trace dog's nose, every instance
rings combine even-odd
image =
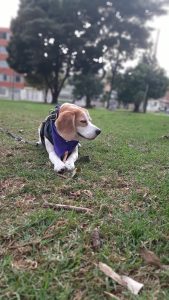
[[[99,129],[96,130],[96,135],[99,135],[101,132],[101,130]]]

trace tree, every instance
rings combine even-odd
[[[73,82],[75,87],[74,90],[74,96],[78,99],[82,99],[80,98],[86,97],[86,108],[91,108],[91,101],[93,98],[97,98],[102,92],[103,85],[102,84],[99,78],[98,78],[93,74],[89,74],[88,72],[87,76],[85,73],[85,75],[81,74],[81,75],[74,76]]]
[[[97,97],[102,93],[103,85],[101,81],[101,74],[98,73],[103,69],[102,52],[102,47],[96,47],[91,44],[93,43],[86,45],[85,45],[83,50],[82,53],[77,54],[74,66],[74,74],[73,78],[72,83],[75,86],[74,91],[74,96],[78,98],[80,98],[85,97],[86,101],[86,107],[89,108],[91,107],[91,101],[92,99]]]
[[[88,29],[83,37],[89,38],[87,45],[85,43],[82,53],[77,54],[75,62],[75,71],[79,72],[79,79],[82,78],[81,74],[85,74],[91,78],[90,74],[98,74],[98,72],[102,70],[102,75],[106,74],[104,66],[106,63],[111,75],[109,77],[110,87],[110,91],[108,94],[107,109],[109,106],[110,97],[114,85],[115,77],[119,69],[123,67],[124,62],[128,59],[132,59],[135,55],[136,50],[140,49],[144,49],[148,47],[149,43],[148,39],[150,34],[150,29],[146,25],[147,20],[156,15],[164,13],[163,5],[167,0],[162,1],[158,0],[155,4],[153,0],[148,0],[145,5],[140,0],[132,1],[128,1],[126,6],[126,0],[120,0],[116,1],[112,0],[108,1],[101,0],[89,1],[81,1],[81,15],[87,14],[88,18]],[[102,62],[99,66],[98,62]],[[86,52],[86,45],[88,50]],[[91,37],[94,37],[92,41]],[[87,55],[89,51],[90,55]]]
[[[114,88],[115,80],[116,76],[118,72],[124,69],[124,64],[127,60],[131,60],[135,58],[139,55],[139,50],[148,48],[150,45],[149,39],[151,31],[151,28],[147,26],[147,22],[156,15],[160,15],[165,13],[164,5],[167,3],[167,0],[162,0],[153,1],[155,0],[142,1],[138,0],[134,1],[118,0],[120,1],[111,1],[107,2],[109,9],[105,12],[107,21],[104,31],[103,36],[106,38],[101,41],[105,46],[104,48],[105,52],[105,58],[108,62],[109,74],[112,76],[109,76],[110,90],[107,105],[109,108],[109,102],[111,93]]]
[[[156,65],[155,66],[147,64],[141,62],[134,68],[128,69],[125,73],[120,76],[116,82],[116,86],[118,91],[118,95],[119,99],[125,103],[134,103],[134,112],[139,112],[140,104],[146,99],[152,98],[157,99],[164,95],[169,84],[169,80],[166,76],[164,70],[160,68]]]
[[[95,45],[100,29],[99,21],[101,17],[99,12],[99,8],[103,1],[101,0],[95,0],[94,3],[83,0],[32,0],[28,1],[24,0],[20,0],[21,2],[18,14],[11,24],[12,37],[8,47],[9,58],[8,61],[11,67],[21,73],[26,74],[28,81],[32,81],[32,78],[41,78],[46,87],[52,92],[52,103],[57,102],[60,92],[69,76],[72,72],[76,56],[81,55],[85,47],[93,46],[96,49]],[[39,85],[39,82],[35,80],[35,84]],[[99,58],[95,54],[95,59]]]
[[[126,59],[133,57],[136,49],[147,47],[149,34],[149,29],[146,25],[146,21],[155,15],[163,13],[162,7],[167,0],[147,0],[145,4],[140,0],[121,0],[115,1],[95,0],[91,1],[81,0],[20,0],[21,2],[17,17],[13,20],[11,25],[12,37],[8,47],[10,66],[18,72],[26,74],[27,78],[35,76],[42,79],[50,90],[52,94],[53,102],[57,102],[58,96],[66,81],[72,72],[77,72],[78,61],[82,61],[80,57],[89,47],[94,53],[91,59],[88,55],[84,55],[84,58],[89,58],[91,63],[91,68],[89,74],[97,74],[100,68],[93,68],[93,59],[98,62],[104,57],[110,67],[113,68],[111,85],[113,89],[114,78],[118,70]],[[80,72],[84,72],[84,63]]]
[[[83,43],[76,33],[77,28],[82,31],[83,25],[78,15],[79,1],[75,0],[67,1],[69,0],[30,0],[32,1],[21,0],[18,16],[11,23],[12,37],[8,47],[9,59],[8,59],[10,66],[20,73],[25,73],[28,79],[34,77],[42,78],[46,85],[52,93],[53,103],[57,101],[59,94],[64,84],[70,73],[75,56],[76,51],[81,43]]]

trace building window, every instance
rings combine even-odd
[[[10,40],[10,34],[11,36],[10,32],[0,32],[0,39],[6,40]]]
[[[6,34],[6,38],[9,42],[11,35],[11,34],[12,33],[8,32]]]
[[[6,88],[0,87],[0,95],[5,96],[6,94]]]
[[[3,80],[6,81],[7,81],[7,75],[5,73],[3,76]]]
[[[7,33],[5,32],[0,32],[0,39],[5,39],[6,41],[7,37]]]
[[[7,51],[5,47],[4,46],[0,46],[0,53],[3,54],[7,54]]]
[[[0,67],[3,68],[8,68],[8,64],[7,61],[0,61]]]
[[[15,82],[19,82],[17,83],[21,82],[21,77],[18,75],[16,75],[15,78]]]
[[[10,82],[10,76],[9,76],[5,74],[0,74],[0,81],[3,82],[7,81]]]

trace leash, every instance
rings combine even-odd
[[[7,135],[11,137],[16,141],[21,142],[25,144],[34,145],[32,146],[37,146],[37,142],[33,142],[26,140],[22,137],[15,134],[6,129],[2,128],[0,128],[0,130],[1,132],[6,134]]]
[[[26,140],[22,137],[15,134],[6,129],[0,127],[0,131],[11,137],[16,141],[21,142],[25,144],[33,145],[34,146],[38,146],[38,142],[33,142]],[[59,113],[60,105],[56,105],[54,111],[53,109],[49,111],[49,115],[46,120],[50,119],[54,120],[58,117]]]

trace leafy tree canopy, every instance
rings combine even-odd
[[[126,59],[133,56],[136,49],[144,48],[148,46],[149,29],[146,25],[147,20],[154,16],[164,13],[163,6],[167,0],[148,0],[145,2],[141,0],[108,0],[95,0],[91,1],[81,0],[20,0],[20,6],[17,17],[11,23],[12,37],[8,49],[10,66],[20,73],[25,73],[30,78],[43,78],[43,80],[52,92],[53,102],[57,101],[60,92],[66,80],[72,72],[91,73],[96,73],[101,69],[100,58],[105,57],[104,64],[108,62],[112,67],[112,62],[119,64]],[[89,60],[85,67],[87,59]]]
[[[157,99],[164,95],[169,84],[169,80],[165,74],[164,70],[156,65],[148,64],[141,62],[134,68],[130,68],[123,74],[119,76],[116,81],[117,88],[118,92],[119,100],[123,101],[123,103],[134,103],[136,112],[139,111],[139,107],[141,103],[146,99],[152,98]]]

